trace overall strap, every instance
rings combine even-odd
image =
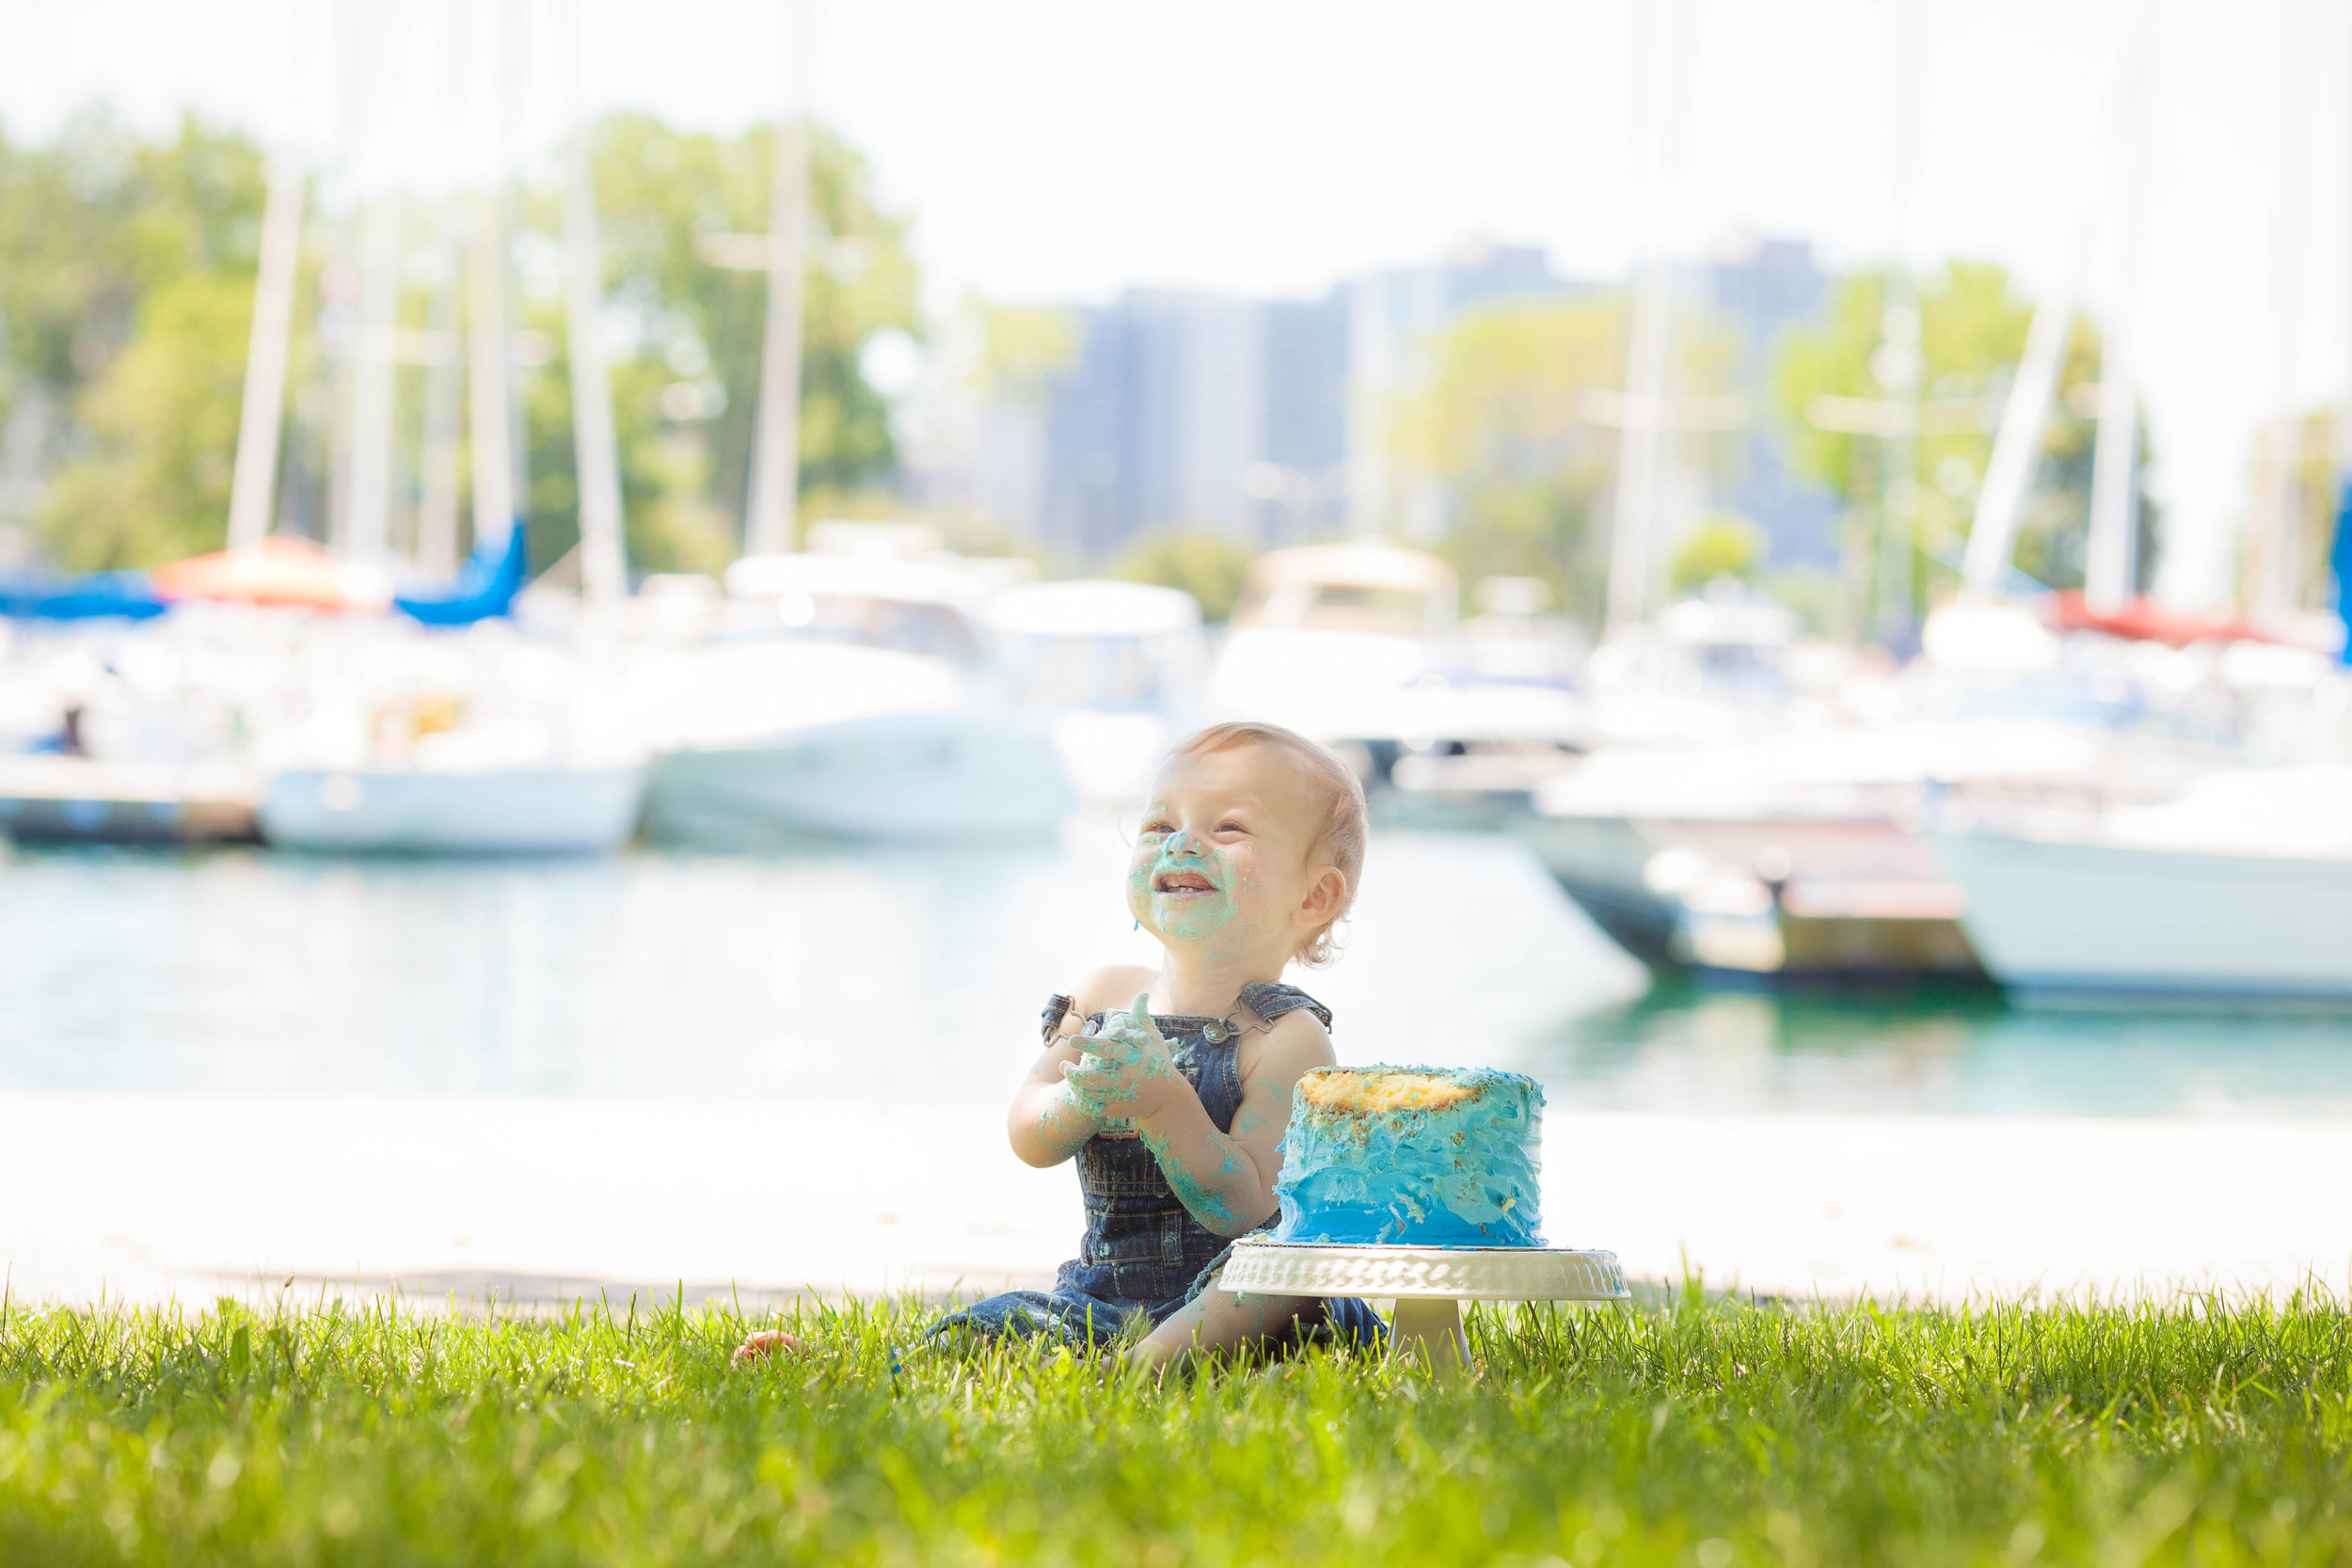
[[[1242,988],[1239,998],[1268,1023],[1296,1010],[1310,1009],[1327,1030],[1331,1025],[1332,1016],[1330,1010],[1300,990],[1288,984],[1269,982],[1253,982]]]
[[[1043,1043],[1050,1047],[1058,1036],[1063,1020],[1074,1006],[1074,999],[1067,994],[1057,993],[1050,996],[1041,1013],[1041,1035]]]

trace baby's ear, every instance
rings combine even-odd
[[[1346,886],[1344,874],[1336,867],[1327,865],[1321,869],[1311,883],[1306,895],[1301,903],[1299,912],[1318,922],[1336,914],[1344,896]]]

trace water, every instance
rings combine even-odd
[[[1038,1006],[1091,964],[1149,958],[1120,907],[1121,846],[1109,829],[1090,825],[1055,849],[827,852],[767,858],[636,853],[560,864],[336,861],[240,851],[184,856],[19,852],[0,867],[0,1089],[530,1095],[1000,1105],[1035,1051]],[[2342,1017],[2023,1011],[1976,996],[1850,1002],[1648,986],[1642,971],[1582,920],[1513,841],[1491,835],[1391,832],[1375,839],[1347,954],[1332,970],[1295,977],[1334,1007],[1343,1060],[1505,1065],[1543,1078],[1555,1106],[1671,1112],[1831,1111],[1985,1115],[2332,1117],[2352,1114],[2352,1021]]]

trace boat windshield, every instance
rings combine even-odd
[[[1234,619],[1237,625],[1304,629],[1369,632],[1406,636],[1422,636],[1430,625],[1428,595],[1419,590],[1362,584],[1325,582],[1279,585],[1260,599],[1238,608]]]
[[[778,607],[779,615],[793,635],[891,649],[942,658],[962,667],[980,664],[984,654],[977,634],[968,619],[948,604],[859,594],[795,593],[785,594]]]
[[[1167,705],[1170,657],[1163,638],[1128,635],[1003,634],[1000,639],[1002,672],[1013,701],[1022,707],[1041,709],[1082,709],[1115,712],[1155,712]]]

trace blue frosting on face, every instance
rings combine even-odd
[[[1273,1239],[1287,1242],[1437,1246],[1542,1246],[1537,1176],[1543,1091],[1532,1078],[1490,1069],[1398,1068],[1319,1069],[1301,1079],[1282,1143],[1283,1165],[1276,1186],[1281,1214]]]

